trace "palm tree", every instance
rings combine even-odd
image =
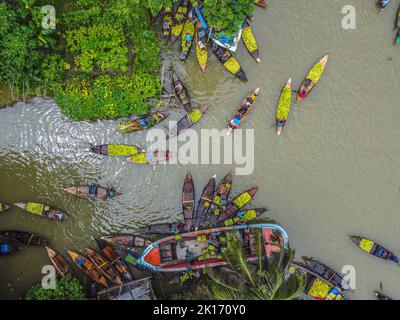
[[[289,248],[281,250],[280,254],[272,258],[267,258],[264,254],[264,243],[261,235],[257,235],[256,248],[258,259],[256,264],[251,264],[247,261],[242,242],[236,237],[232,236],[228,243],[228,249],[224,256],[227,266],[214,270],[207,270],[208,279],[199,287],[193,292],[191,297],[199,299],[203,298],[221,300],[291,300],[296,299],[303,295],[305,287],[305,278],[302,276],[292,275],[288,277],[286,271],[294,256],[294,251]]]

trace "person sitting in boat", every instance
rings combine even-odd
[[[186,46],[190,46],[189,45],[192,39],[190,33],[186,33],[185,39],[186,43],[185,42]]]
[[[304,89],[299,92],[299,97],[304,98],[306,97],[307,93],[308,92]],[[310,79],[306,79],[305,83],[305,87],[307,88],[312,84],[312,80]]]
[[[168,22],[169,21],[164,20],[163,23],[164,28],[168,33],[170,29],[170,26]]]
[[[139,122],[142,127],[145,127],[149,124],[148,123],[145,118],[141,118],[139,121]]]
[[[178,94],[180,94],[182,92],[183,88],[182,84],[180,83],[178,83],[177,85],[176,83],[175,90],[177,93]]]
[[[278,120],[276,124],[278,127],[284,127],[284,126],[286,122],[285,120]]]

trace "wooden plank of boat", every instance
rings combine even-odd
[[[184,25],[188,15],[188,10],[189,0],[181,0],[179,4],[178,8],[175,14],[174,19],[173,25],[171,31],[171,42],[174,43],[179,37],[183,29]]]
[[[316,86],[325,70],[325,67],[329,59],[329,55],[326,55],[316,63],[311,69],[302,83],[298,91],[296,102],[297,103],[301,102],[302,100],[306,98],[315,87]]]
[[[78,267],[81,271],[82,271],[93,280],[107,288],[109,287],[106,279],[103,275],[96,267],[93,262],[81,255],[72,251],[68,251],[68,253],[73,261]]]
[[[206,218],[211,207],[215,190],[216,182],[216,175],[214,175],[209,181],[203,190],[202,195],[199,201],[195,218],[194,225],[194,226],[196,230],[201,227]]]
[[[117,125],[117,128],[121,133],[125,134],[142,130],[145,130],[153,127],[163,121],[167,118],[167,114],[160,112],[156,112],[154,113],[150,113],[150,114],[138,117],[133,117],[128,120],[122,122]]]
[[[120,277],[118,272],[107,259],[106,259],[99,253],[95,251],[88,248],[86,248],[87,253],[89,258],[102,273],[112,282],[117,285],[121,285],[123,283],[121,277]]]
[[[15,252],[22,251],[24,247],[20,246],[19,246],[13,243],[7,242],[3,240],[0,239],[0,256],[8,255]]]
[[[184,225],[183,230],[188,231],[192,230],[193,224],[193,217],[195,206],[195,193],[193,181],[192,176],[189,172],[185,179],[182,190],[182,207],[184,219]]]
[[[228,217],[224,220],[222,221],[218,221],[216,224],[217,227],[226,227],[234,225],[239,225],[248,223],[252,221],[262,214],[269,210],[265,208],[258,208],[256,209],[240,210],[232,217]]]
[[[156,150],[158,151],[148,152],[142,152],[135,155],[127,159],[130,162],[137,164],[156,165],[161,164],[165,164],[173,158],[173,153],[169,151],[160,151]]]
[[[48,245],[48,240],[36,234],[20,231],[0,231],[0,240],[3,241],[8,241],[15,242],[21,244],[27,245],[46,246]]]
[[[4,203],[1,203],[0,201],[0,213],[5,211],[11,208],[10,207],[8,204]]]
[[[218,59],[228,71],[241,80],[245,82],[248,82],[247,77],[245,73],[241,67],[239,63],[232,53],[228,50],[220,46],[216,43],[213,40],[212,43],[211,48],[214,53]]]
[[[168,135],[168,138],[174,137],[178,135],[195,124],[196,123],[202,118],[204,113],[206,112],[208,108],[208,107],[207,103],[199,108],[194,108],[192,112],[189,113],[180,120],[178,121],[177,125],[173,127],[170,131]]]
[[[213,199],[213,202],[211,206],[210,225],[212,226],[216,224],[219,216],[224,209],[227,204],[227,201],[232,188],[233,173],[229,172],[219,183],[216,189],[216,193]]]
[[[378,9],[381,11],[379,12],[383,12],[386,8],[390,1],[391,0],[378,0],[376,4]]]
[[[48,205],[39,203],[29,202],[21,202],[13,204],[17,207],[18,207],[26,212],[30,213],[30,214],[53,220],[60,221],[65,221],[68,217],[68,215],[64,212],[60,210],[53,208]]]
[[[230,134],[242,124],[247,118],[250,112],[254,106],[258,97],[260,90],[261,89],[257,88],[246,97],[242,102],[238,108],[235,113],[235,116],[229,121],[228,126],[228,134]]]
[[[387,249],[383,247],[371,240],[363,237],[357,236],[350,236],[351,240],[362,250],[372,255],[384,260],[387,260],[396,264],[398,264],[399,260],[397,256]]]
[[[245,45],[248,51],[253,58],[259,63],[260,63],[260,58],[258,46],[254,35],[248,19],[247,18],[243,24],[242,38]]]
[[[191,112],[193,109],[191,103],[190,97],[187,89],[176,73],[172,73],[171,78],[172,91],[174,95],[178,102],[182,104],[187,112]]]
[[[137,261],[138,264],[145,268],[158,272],[180,272],[226,265],[226,261],[222,258],[221,254],[225,249],[230,237],[234,234],[241,240],[246,251],[248,261],[253,262],[257,261],[258,257],[255,249],[256,237],[260,235],[265,243],[269,244],[272,237],[281,248],[288,248],[288,237],[286,231],[279,226],[272,224],[257,224],[255,225],[244,225],[195,231],[174,236],[167,237],[154,242],[147,248]],[[214,250],[216,254],[204,254],[209,246],[209,239],[218,243]],[[264,237],[268,234],[268,238]]]
[[[258,190],[258,187],[255,187],[246,191],[235,198],[231,203],[227,205],[225,209],[218,217],[217,223],[225,220],[229,217],[233,216],[235,214],[252,200],[256,194]]]
[[[176,234],[180,233],[183,229],[183,223],[161,223],[159,224],[155,224],[147,226],[138,230],[138,232],[148,234],[156,234],[163,235],[172,234]]]
[[[255,5],[260,7],[264,9],[268,8],[268,4],[266,0],[254,0],[254,3]]]
[[[54,250],[47,246],[45,247],[47,251],[50,260],[59,274],[62,276],[68,275],[72,275],[73,273],[72,269],[71,268],[65,258]]]
[[[276,130],[278,135],[280,135],[287,121],[290,111],[291,107],[292,91],[292,83],[290,78],[287,83],[283,89],[278,103],[276,117]]]
[[[206,68],[208,59],[207,36],[200,21],[197,21],[196,26],[195,40],[196,42],[196,52],[197,60],[199,64],[201,70],[204,72]]]
[[[146,151],[136,146],[120,144],[107,144],[105,145],[100,145],[92,146],[90,147],[90,151],[96,154],[109,156],[112,157],[127,157],[132,156],[136,153]]]
[[[171,7],[167,7],[163,9],[163,15],[161,24],[162,30],[162,36],[165,42],[168,42],[169,38],[170,38],[171,30],[173,24],[172,13],[172,9]]]
[[[119,245],[128,249],[133,248],[145,248],[152,243],[152,241],[138,234],[111,234],[113,235],[102,236],[101,239],[113,245]]]
[[[63,190],[73,195],[81,198],[90,199],[95,199],[106,200],[109,198],[113,198],[121,195],[122,194],[110,189],[102,187],[98,187],[93,185],[88,185],[90,186],[78,186],[70,187]]]
[[[130,281],[133,279],[131,274],[127,266],[120,256],[109,243],[104,240],[99,239],[95,239],[97,243],[98,246],[103,253],[106,258],[115,268],[121,276],[125,281]]]
[[[187,58],[189,54],[194,38],[195,28],[194,23],[190,20],[192,19],[187,19],[184,24],[183,31],[182,29],[181,47],[180,45],[181,51],[179,55],[179,59],[184,62]]]

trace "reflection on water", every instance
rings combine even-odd
[[[400,181],[399,110],[400,92],[397,88],[400,74],[399,49],[390,45],[395,8],[391,7],[378,16],[373,5],[361,0],[353,1],[357,11],[357,30],[347,31],[341,28],[341,8],[347,3],[343,0],[329,2],[317,0],[300,1],[286,0],[272,3],[268,11],[256,10],[254,28],[261,54],[261,64],[255,63],[241,43],[236,54],[248,76],[250,83],[244,84],[230,76],[211,54],[206,73],[201,73],[193,54],[184,65],[175,60],[177,70],[198,103],[209,102],[210,110],[195,128],[225,128],[228,120],[247,93],[257,87],[262,88],[259,99],[243,128],[255,128],[255,171],[251,176],[235,177],[232,196],[257,184],[260,188],[253,206],[271,208],[267,215],[281,223],[287,230],[298,255],[312,256],[340,271],[343,265],[355,265],[357,273],[357,288],[354,298],[373,298],[373,291],[383,282],[386,293],[395,297],[400,281],[396,267],[363,254],[348,239],[347,234],[361,234],[377,240],[395,252],[400,241],[398,212],[400,208],[399,191]],[[65,211],[73,218],[62,224],[33,217],[15,209],[0,215],[0,229],[18,229],[37,232],[48,238],[53,246],[65,254],[67,249],[82,250],[86,246],[94,246],[93,239],[101,234],[120,231],[129,232],[150,223],[173,222],[181,218],[181,188],[186,172],[192,172],[198,197],[203,187],[214,173],[220,179],[233,167],[228,165],[170,166],[149,167],[132,165],[123,160],[97,156],[88,152],[89,144],[124,143],[145,146],[145,131],[123,136],[115,130],[116,121],[73,122],[64,118],[51,100],[36,99],[26,105],[20,104],[0,111],[0,201],[12,202],[32,200],[46,202]],[[0,297],[19,297],[32,285],[39,282],[41,267],[49,262],[42,248],[29,248],[20,254],[0,258]],[[277,102],[282,86],[292,76],[294,89],[300,84],[308,69],[327,52],[331,55],[325,74],[312,95],[300,105],[294,106],[284,134],[278,139],[272,126]],[[66,186],[93,183],[116,188],[123,195],[108,202],[91,202],[76,198],[62,191]],[[172,110],[169,120],[181,119],[184,110]]]

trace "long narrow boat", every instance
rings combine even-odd
[[[124,280],[126,281],[130,281],[133,279],[131,274],[127,266],[120,256],[109,243],[104,240],[98,239],[96,239],[97,244],[99,248],[103,253],[104,255],[108,260],[115,268],[119,273]]]
[[[15,242],[21,244],[27,245],[46,246],[48,245],[48,240],[36,234],[20,231],[0,231],[0,240],[7,241]]]
[[[235,215],[238,211],[244,207],[253,199],[256,194],[258,190],[258,187],[255,187],[246,191],[235,198],[232,202],[227,205],[225,209],[218,217],[217,223],[218,222],[225,221],[226,219]]]
[[[390,1],[391,0],[378,0],[376,4],[378,8],[381,12],[385,10]]]
[[[287,248],[288,244],[288,237],[286,231],[278,225],[270,224],[257,224],[253,225],[245,225],[202,230],[166,237],[151,244],[144,252],[137,261],[138,264],[145,268],[159,272],[183,272],[183,271],[214,267],[226,265],[226,261],[222,257],[221,253],[227,250],[227,241],[235,236],[241,240],[246,251],[247,259],[251,262],[257,260],[256,247],[256,241],[257,237],[261,237],[264,241],[265,247],[273,246],[277,248],[275,252],[279,251],[278,249]],[[209,245],[209,240],[217,244],[215,255],[208,254],[204,254]]]
[[[89,258],[94,264],[110,281],[117,285],[121,285],[123,283],[121,277],[120,277],[118,272],[107,259],[106,259],[99,253],[95,251],[88,248],[86,248],[87,253]]]
[[[0,201],[0,213],[5,211],[11,208],[10,207],[8,204],[4,203],[1,203]]]
[[[4,255],[8,255],[15,252],[22,251],[23,249],[22,247],[17,245],[2,241],[1,239],[0,242],[0,256]]]
[[[197,208],[196,216],[195,217],[194,226],[196,230],[201,227],[205,220],[211,208],[211,205],[213,201],[214,191],[215,193],[216,179],[216,175],[214,175],[209,181],[203,190],[202,195],[199,201]]]
[[[379,292],[378,290],[375,290],[374,293],[375,297],[379,300],[386,301],[384,300],[388,301],[393,300],[392,298],[388,296],[383,293],[383,286],[381,281],[380,286]]]
[[[188,93],[188,91],[182,81],[181,81],[176,73],[172,73],[171,79],[172,91],[174,95],[178,102],[182,104],[187,112],[191,112],[193,109],[191,103],[190,97]]]
[[[184,24],[184,26],[182,32],[181,46],[181,51],[179,55],[179,59],[184,62],[187,58],[194,40],[195,27],[193,22],[189,19],[187,19]]]
[[[160,151],[156,150],[158,151],[148,152],[144,152],[138,153],[128,158],[128,161],[137,164],[143,164],[152,165],[165,164],[173,158],[173,153],[169,151]]]
[[[73,195],[81,198],[90,199],[95,199],[106,200],[109,198],[113,198],[121,195],[121,194],[111,189],[106,188],[102,187],[98,187],[93,185],[88,185],[90,186],[78,186],[70,187],[63,190]]]
[[[183,230],[185,231],[189,231],[192,229],[193,225],[193,217],[195,206],[195,193],[193,181],[192,176],[189,172],[186,176],[183,186],[182,191],[182,207],[184,219],[185,222]]]
[[[335,285],[308,268],[301,264],[296,263],[292,262],[289,268],[288,267],[287,277],[297,274],[299,276],[303,275],[306,279],[306,287],[304,292],[306,296],[310,299],[315,300],[344,300],[345,297],[340,287],[336,287]]]
[[[202,25],[200,21],[197,21],[196,26],[195,38],[196,44],[196,52],[197,60],[199,64],[200,68],[204,73],[205,70],[207,65],[208,55],[208,50],[207,46],[208,42],[208,38],[207,34],[204,30]]]
[[[53,208],[48,205],[39,203],[29,202],[20,202],[18,203],[14,203],[14,205],[27,212],[31,214],[39,216],[53,220],[61,221],[65,221],[68,217],[68,215],[64,212],[60,210]]]
[[[307,97],[317,84],[325,70],[325,67],[328,61],[330,55],[326,55],[315,64],[311,69],[302,83],[298,91],[298,93],[296,103],[300,102]]]
[[[75,264],[88,276],[93,280],[107,288],[109,287],[106,279],[103,275],[95,266],[91,261],[83,256],[72,251],[68,251],[68,253]]]
[[[159,224],[155,224],[147,226],[138,230],[140,233],[149,234],[165,235],[170,234],[177,234],[182,232],[184,223],[161,223]]]
[[[264,9],[268,8],[268,4],[266,0],[254,0],[254,3],[255,5],[260,7]]]
[[[260,63],[260,57],[259,53],[258,46],[248,19],[247,18],[243,24],[243,27],[242,38],[245,45],[248,51],[253,58],[259,63]]]
[[[207,104],[204,105],[198,108],[194,108],[192,112],[189,113],[180,120],[178,121],[177,125],[172,128],[171,129],[168,135],[168,139],[169,138],[177,136],[184,131],[192,126],[196,123],[202,118],[204,113],[206,112],[208,108]]]
[[[173,21],[172,16],[172,9],[171,7],[167,7],[163,9],[162,26],[161,24],[162,30],[162,36],[165,42],[168,42],[169,38],[170,38]]]
[[[228,134],[232,133],[233,131],[234,130],[238,128],[247,118],[250,112],[254,106],[256,102],[258,94],[259,94],[260,90],[261,89],[257,88],[246,97],[242,102],[238,108],[235,113],[235,116],[229,121],[228,126]]]
[[[255,219],[260,215],[269,210],[265,208],[257,208],[259,209],[254,209],[242,210],[238,211],[233,217],[228,217],[224,220],[222,221],[218,221],[216,224],[217,227],[227,227],[235,225],[247,224]]]
[[[171,37],[170,39],[173,44],[179,37],[183,29],[186,18],[187,20],[188,10],[189,0],[181,0],[177,10],[174,17],[173,25],[171,31]]]
[[[144,248],[151,244],[151,240],[148,239],[138,234],[114,234],[112,235],[102,236],[101,239],[113,245],[118,245],[127,249],[136,248]]]
[[[372,255],[384,260],[387,260],[396,264],[398,264],[399,260],[397,256],[395,255],[390,251],[371,240],[363,237],[357,236],[350,236],[351,240],[362,250]]]
[[[90,147],[90,151],[96,154],[109,156],[112,157],[125,157],[132,156],[137,153],[139,152],[143,152],[144,150],[136,146],[120,144],[108,144],[104,145],[100,145],[92,146]]]
[[[276,117],[276,130],[278,135],[280,135],[285,125],[289,115],[291,107],[292,93],[292,89],[291,85],[292,85],[291,79],[289,79],[287,83],[283,89],[278,103]]]
[[[213,41],[212,42],[211,48],[214,53],[218,59],[228,71],[241,80],[247,82],[247,77],[245,73],[237,60],[230,51],[220,46]]]
[[[72,275],[74,273],[73,272],[71,268],[65,258],[54,250],[46,246],[47,253],[50,260],[59,274],[62,276],[68,275]]]
[[[130,119],[126,121],[124,121],[117,125],[118,130],[122,133],[124,133],[124,134],[148,129],[153,127],[167,118],[167,115],[161,112],[154,112],[156,113],[151,113],[147,115],[139,117],[133,117]]]
[[[219,183],[216,189],[216,193],[213,199],[213,203],[212,203],[211,207],[210,226],[215,225],[221,212],[224,210],[227,203],[228,198],[232,188],[232,184],[233,176],[232,172],[229,172]]]

